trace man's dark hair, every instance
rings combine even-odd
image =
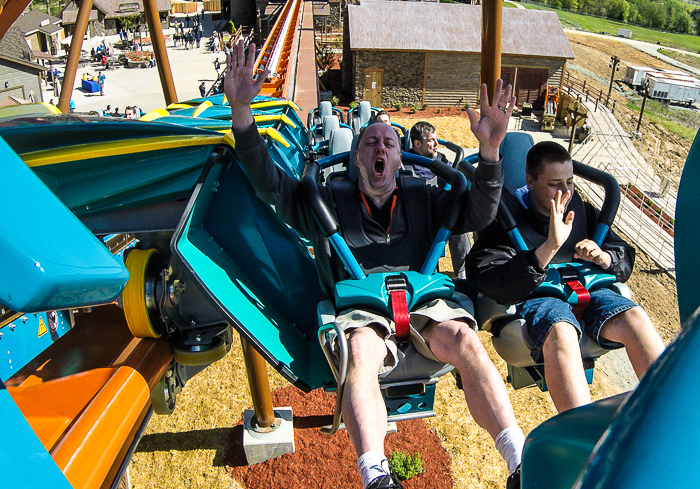
[[[136,113],[135,107],[133,106],[127,106],[125,109],[125,113],[130,110],[134,113]]]
[[[375,120],[379,120],[377,119],[382,115],[387,115],[389,118],[390,120],[390,116],[386,110],[379,110],[375,116]]]
[[[526,159],[526,174],[536,179],[543,173],[543,168],[545,164],[554,163],[562,163],[571,161],[571,157],[566,149],[558,143],[551,141],[544,141],[534,145],[527,154]]]
[[[410,131],[410,138],[412,143],[416,141],[423,141],[428,134],[436,132],[436,128],[428,122],[424,121],[420,121],[413,125]]]

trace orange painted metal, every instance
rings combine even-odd
[[[241,337],[242,350],[246,367],[246,371],[254,409],[257,425],[262,428],[268,428],[272,426],[275,421],[267,371],[265,360],[256,350],[252,348],[248,342]]]
[[[128,367],[119,367],[86,408],[51,453],[54,460],[73,487],[87,488],[96,488],[101,486],[132,429],[142,416],[144,408],[150,403],[150,394],[147,383],[137,371]]]
[[[482,82],[486,83],[489,100],[492,100],[495,89],[496,81],[501,77],[501,51],[502,17],[502,0],[484,0],[482,3],[482,37],[481,70]]]
[[[115,306],[100,306],[90,313],[77,315],[75,327],[5,382],[9,392],[46,448],[74,487],[98,488],[111,483],[150,407],[150,394],[172,359],[172,347],[164,339],[137,339],[132,336],[126,324],[123,311]]]
[[[158,70],[165,99],[166,105],[177,103],[177,97],[171,69],[167,53],[158,10],[155,0],[144,0],[144,9],[151,39],[155,54]]]
[[[12,25],[24,11],[31,1],[32,0],[0,0],[0,39],[4,36]]]
[[[68,113],[78,65],[80,57],[83,39],[85,33],[87,29],[89,17],[92,6],[92,0],[83,0],[80,4],[75,26],[74,34],[72,38],[61,87],[61,92],[58,105],[59,110],[64,113]]]
[[[290,62],[296,46],[303,5],[302,0],[288,0],[282,12],[275,23],[259,54],[255,64],[255,72],[259,73],[267,69],[273,69],[270,65],[274,50],[281,50],[279,61],[274,73],[270,74],[268,80],[263,85],[260,95],[283,98],[288,98],[292,73],[287,69],[292,67]],[[289,20],[289,28],[284,36],[283,34],[284,26]]]

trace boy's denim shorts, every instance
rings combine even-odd
[[[533,344],[531,355],[534,361],[538,363],[543,363],[542,347],[553,325],[559,322],[569,322],[577,331],[580,340],[582,333],[581,325],[572,312],[572,306],[561,299],[546,297],[527,300],[517,305],[516,317],[525,319],[529,335]],[[621,348],[625,346],[620,343],[608,340],[600,335],[601,328],[607,320],[625,311],[637,306],[634,302],[608,289],[598,289],[590,293],[590,303],[582,314],[583,331],[601,347],[609,350]]]

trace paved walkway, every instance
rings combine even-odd
[[[126,105],[136,105],[146,112],[166,106],[157,68],[119,68],[105,71],[106,78],[104,96],[94,93],[89,94],[82,91],[80,81],[84,73],[101,74],[103,68],[96,63],[77,70],[75,87],[73,91],[73,97],[78,112],[87,112],[91,110],[104,110],[109,103],[113,112],[117,106],[122,114]],[[225,56],[223,52],[215,53],[206,50],[206,38],[203,38],[199,48],[187,50],[181,47],[174,48],[172,40],[173,29],[167,29],[163,31],[167,36],[166,45],[178,100],[185,100],[200,97],[198,86],[204,81],[208,89],[216,79],[217,73],[214,67],[214,61],[217,57],[221,63],[225,66]],[[58,98],[54,96],[51,83],[43,91],[44,102],[49,102],[52,98],[57,104]],[[102,41],[101,37],[84,41],[82,50],[88,51]],[[107,36],[107,42],[115,43],[119,42],[119,36]],[[63,73],[65,65],[55,65]],[[121,50],[115,49],[117,55]]]

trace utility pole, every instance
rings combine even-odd
[[[576,128],[579,122],[587,118],[587,113],[578,111],[580,104],[576,103],[573,109],[569,107],[566,109],[569,116],[572,121],[571,129],[571,133],[568,150],[570,155],[572,150],[576,132]]]
[[[645,103],[649,94],[649,89],[650,83],[649,79],[646,79],[644,83],[644,92],[643,99],[639,116],[636,132],[638,134],[640,133],[640,129],[643,113],[644,113]]]
[[[622,61],[615,55],[610,58],[611,60],[608,66],[612,69],[611,76],[607,97],[606,106],[609,101],[613,84],[615,72],[619,70],[618,64]]]

